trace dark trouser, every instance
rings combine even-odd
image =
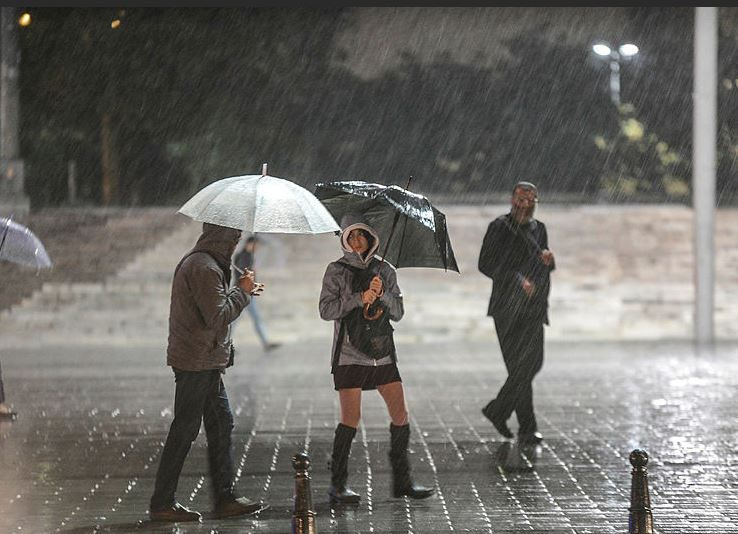
[[[0,366],[0,404],[5,402],[5,397],[3,384],[2,379],[2,371]]]
[[[231,448],[231,436],[234,423],[220,371],[216,369],[204,371],[185,371],[175,370],[176,387],[174,409],[174,418],[161,456],[155,484],[155,489],[150,502],[150,510],[158,510],[172,506],[175,501],[175,494],[181,470],[192,443],[197,437],[203,419],[207,438],[209,466],[213,489],[216,503],[233,497],[233,460]]]
[[[508,377],[494,401],[494,411],[505,421],[515,412],[519,423],[519,433],[524,434],[538,431],[534,412],[532,382],[536,374],[540,371],[543,361],[543,347],[544,337],[542,320],[523,317],[495,317],[494,322],[503,357],[508,373]]]

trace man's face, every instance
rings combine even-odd
[[[535,191],[519,187],[514,190],[511,200],[511,214],[513,218],[518,224],[522,224],[526,223],[532,219],[536,204],[538,200],[537,195]]]

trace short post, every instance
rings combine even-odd
[[[310,481],[311,479],[308,472],[310,464],[309,456],[304,451],[293,456],[292,461],[293,468],[295,469],[295,481],[294,504],[292,522],[292,534],[317,534],[317,530],[315,518],[316,514],[312,509],[312,502]]]
[[[629,459],[632,467],[631,501],[629,511],[629,534],[653,534],[653,520],[648,486],[647,471],[646,466],[648,462],[648,453],[644,450],[636,449],[631,452]]]

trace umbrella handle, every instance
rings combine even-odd
[[[384,309],[379,305],[373,313],[371,310],[371,304],[365,304],[363,310],[363,317],[367,320],[373,321],[378,319],[384,314]]]

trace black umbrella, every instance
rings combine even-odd
[[[459,272],[448,234],[445,215],[434,207],[427,198],[395,185],[388,186],[361,181],[338,181],[316,184],[315,195],[339,223],[346,213],[359,213],[378,234],[380,239],[379,253],[383,259],[397,268],[410,267],[440,268]]]

